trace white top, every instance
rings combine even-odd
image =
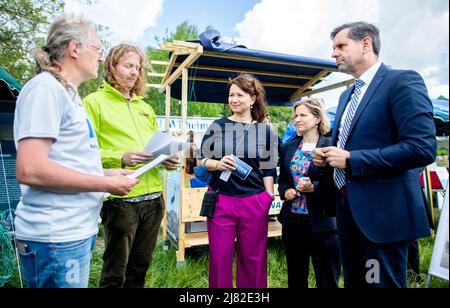
[[[103,175],[99,149],[94,130],[90,124],[85,110],[78,94],[74,97],[50,73],[44,72],[31,79],[23,88],[17,100],[14,122],[14,139],[16,146],[20,140],[28,137],[39,138],[50,138],[54,140],[49,153],[49,160],[68,168],[81,172],[96,175]],[[22,196],[16,210],[15,225],[17,239],[41,242],[65,242],[85,239],[90,237],[98,232],[98,222],[103,193],[57,193],[43,190],[26,185],[21,185]]]
[[[369,86],[376,74],[380,67],[382,63],[383,62],[379,61],[376,63],[365,72],[358,78],[364,82],[364,85],[360,88],[361,92],[358,98],[358,107],[361,102]],[[339,132],[341,132],[342,126],[345,121],[345,119],[347,115],[350,104],[347,104],[345,110],[341,119],[339,128]]]

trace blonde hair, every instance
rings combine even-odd
[[[298,107],[303,105],[307,107],[310,112],[320,120],[318,127],[318,131],[321,136],[329,132],[331,127],[330,122],[327,116],[325,111],[323,99],[315,98],[307,98],[294,104],[293,108],[293,112],[295,115],[295,111]]]
[[[72,41],[77,41],[83,46],[87,46],[90,40],[89,33],[89,28],[94,29],[93,24],[80,16],[66,15],[62,15],[55,20],[51,25],[48,33],[45,46],[35,49],[34,56],[36,63],[35,72],[38,74],[45,71],[51,74],[70,92],[76,95],[76,90],[71,86],[69,82],[62,77],[60,73],[61,71],[60,62],[64,57],[68,44]]]
[[[105,71],[104,75],[105,81],[109,83],[113,87],[119,89],[123,89],[124,85],[123,81],[118,77],[116,70],[116,66],[119,62],[122,57],[128,53],[132,52],[138,54],[140,57],[140,67],[138,77],[133,88],[130,91],[131,95],[136,94],[140,96],[145,96],[147,90],[146,87],[146,80],[144,70],[144,61],[145,61],[143,53],[138,47],[132,45],[126,44],[121,44],[112,48],[109,52],[105,61]]]

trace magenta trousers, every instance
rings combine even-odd
[[[235,242],[236,238],[237,259],[236,264],[236,288],[267,288],[267,251],[269,210],[272,202],[271,196],[264,192],[256,195],[245,197],[236,197],[219,194],[213,218],[208,218],[207,222],[209,245],[209,288],[233,288],[233,261]]]

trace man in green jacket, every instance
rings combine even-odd
[[[151,153],[143,152],[145,146],[157,129],[156,116],[154,110],[142,100],[146,90],[143,64],[144,60],[143,53],[135,46],[121,44],[111,49],[106,59],[105,66],[105,79],[99,89],[85,98],[83,102],[88,113],[93,123],[98,139],[103,166],[107,168],[127,168],[134,169],[154,158]],[[150,265],[160,225],[163,217],[164,203],[162,196],[162,182],[157,168],[153,168],[140,177],[140,181],[127,196],[112,196],[104,202],[101,214],[102,222],[105,232],[105,251],[103,257],[103,265],[100,283],[100,287],[144,287],[146,273]],[[178,159],[174,157],[162,163],[169,169],[177,168]]]

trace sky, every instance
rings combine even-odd
[[[380,28],[382,44],[380,60],[394,68],[413,69],[419,72],[424,79],[431,98],[436,98],[440,95],[449,96],[449,0],[315,0],[158,0],[93,0],[91,5],[79,4],[78,0],[66,0],[66,10],[79,10],[87,17],[95,22],[110,27],[114,44],[121,42],[133,42],[144,48],[151,46],[156,47],[155,37],[164,37],[167,30],[173,33],[179,24],[185,21],[196,25],[201,33],[209,25],[221,33],[222,41],[227,42],[233,40],[249,48],[317,58],[331,59],[331,41],[328,34],[335,27],[346,22],[365,20],[375,24]],[[324,98],[327,107],[337,105],[339,95],[344,88],[315,95]],[[320,86],[349,79],[351,76],[335,72]]]

